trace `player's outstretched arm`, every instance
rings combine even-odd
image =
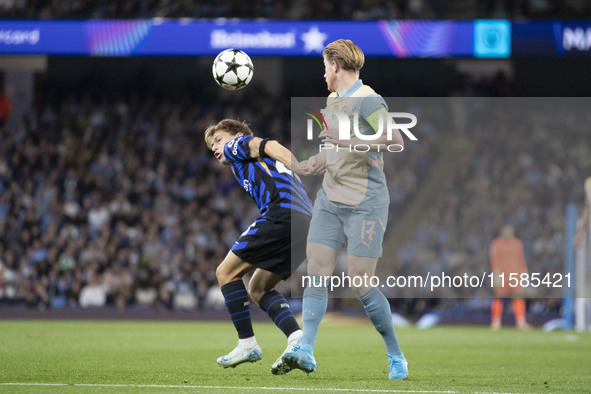
[[[308,167],[307,161],[300,162],[292,153],[291,151],[275,140],[268,140],[264,143],[263,152],[261,152],[261,145],[264,140],[258,137],[254,137],[249,141],[250,155],[253,158],[260,158],[262,153],[272,159],[280,162],[295,173],[302,175],[310,175],[311,173]]]
[[[299,163],[306,168],[306,173],[300,175],[319,175],[323,174],[326,170],[326,151],[322,151],[312,157]]]

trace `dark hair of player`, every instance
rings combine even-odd
[[[241,132],[244,135],[254,135],[249,125],[245,122],[232,119],[224,119],[216,124],[208,127],[205,132],[205,140],[209,149],[212,145],[213,136],[216,132],[221,130],[227,132],[232,135],[236,135]]]

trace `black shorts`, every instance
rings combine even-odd
[[[285,280],[292,274],[292,261],[294,270],[306,259],[306,243],[310,220],[309,216],[296,211],[287,211],[279,214],[271,214],[258,218],[239,238],[231,249],[233,253],[243,260],[261,269],[275,273]]]

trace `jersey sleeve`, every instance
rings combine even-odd
[[[234,139],[226,144],[224,148],[224,156],[226,160],[230,163],[243,162],[247,161],[252,160],[252,156],[251,158],[249,143],[253,136],[239,136]]]
[[[360,114],[367,122],[372,128],[373,130],[377,130],[379,123],[379,117],[382,116],[385,122],[385,116],[387,115],[388,107],[385,101],[381,96],[377,95],[372,95],[365,98],[362,103],[360,110]]]

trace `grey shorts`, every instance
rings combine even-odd
[[[388,217],[388,205],[373,205],[362,203],[357,206],[350,206],[329,201],[321,188],[314,203],[314,208],[307,241],[324,245],[339,251],[347,244],[347,254],[357,256],[378,258],[382,256],[382,245]]]

